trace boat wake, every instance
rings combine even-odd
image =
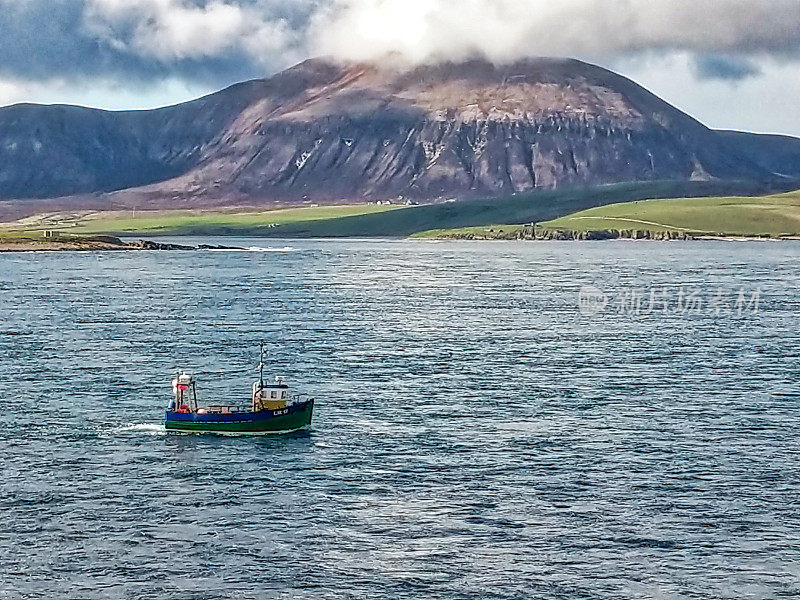
[[[296,250],[296,249],[290,246],[286,246],[278,248],[272,247],[263,247],[253,246],[247,248],[248,251],[257,252],[292,252]]]
[[[166,433],[166,430],[163,424],[141,423],[136,424],[130,424],[120,427],[115,428],[114,432],[122,433],[123,432],[139,432],[151,435],[162,435]]]
[[[210,252],[293,252],[298,249],[289,246],[279,247],[267,247],[251,246],[246,248],[219,248],[209,249]]]

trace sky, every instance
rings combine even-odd
[[[415,62],[483,56],[498,62],[533,56],[563,56],[583,59],[619,71],[712,127],[800,135],[800,0],[0,0],[0,106],[21,102],[70,103],[109,109],[150,108],[193,98],[242,80],[267,76],[309,57],[325,55],[348,59],[369,59],[398,51]]]

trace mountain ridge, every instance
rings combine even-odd
[[[249,203],[374,200],[408,198],[424,201],[512,194],[568,186],[656,180],[782,180],[800,177],[800,140],[711,130],[622,75],[573,59],[538,58],[498,66],[481,59],[409,67],[396,63],[342,63],[312,58],[272,77],[240,83],[188,102],[151,110],[107,111],[70,106],[18,104],[0,109],[0,199],[71,197],[77,206],[82,195],[101,196],[110,202],[168,208]]]

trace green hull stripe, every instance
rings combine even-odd
[[[169,430],[184,431],[223,432],[240,432],[245,433],[291,431],[303,428],[311,424],[312,408],[308,408],[291,414],[254,422],[221,422],[217,423],[211,422],[165,421],[165,428]]]

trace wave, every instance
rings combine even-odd
[[[282,248],[264,247],[253,246],[247,248],[248,251],[259,252],[292,252],[296,250],[295,248],[288,246],[280,247]]]
[[[288,246],[278,248],[274,247],[267,247],[251,246],[246,248],[219,248],[209,249],[210,252],[293,252],[298,249]]]
[[[124,426],[118,427],[113,430],[115,432],[140,432],[152,435],[158,435],[166,433],[166,430],[163,424],[141,423],[136,424],[129,424]]]

